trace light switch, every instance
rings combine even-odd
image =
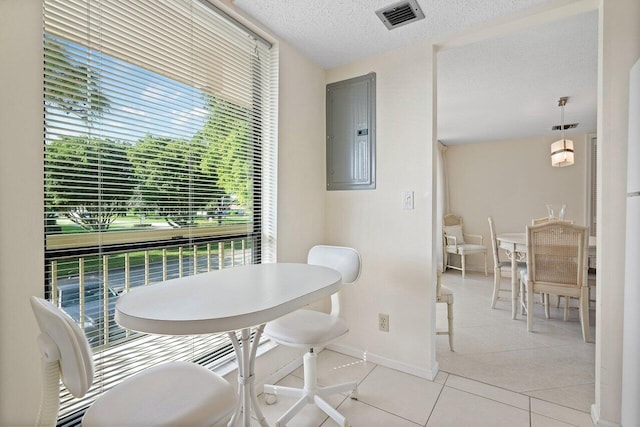
[[[402,193],[402,206],[403,210],[413,210],[414,208],[414,195],[413,191],[406,191]]]

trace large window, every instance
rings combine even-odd
[[[180,276],[274,259],[275,140],[276,49],[204,0],[123,1],[119,0],[44,0],[44,82],[46,281],[46,295],[80,324],[93,347],[97,366],[96,384],[89,395],[90,400],[134,370],[166,360],[186,359],[209,363],[219,362],[232,354],[225,336],[192,338],[149,337],[122,330],[113,320],[113,309],[119,294],[132,288]],[[64,396],[61,414],[72,416],[87,404]]]

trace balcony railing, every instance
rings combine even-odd
[[[47,265],[49,298],[76,321],[85,332],[92,347],[97,348],[111,345],[121,340],[127,339],[131,333],[119,327],[114,321],[114,308],[119,295],[133,288],[171,279],[240,265],[251,264],[255,261],[253,238],[222,240],[218,237],[214,241],[193,243],[166,243],[142,249],[112,249],[107,253],[85,253],[81,256],[60,254],[48,256]]]

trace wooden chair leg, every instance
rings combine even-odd
[[[564,311],[563,320],[566,321],[568,320],[568,311],[569,307],[570,297],[566,296],[564,296],[565,301],[564,306]]]
[[[585,289],[583,288],[580,299],[579,303],[580,307],[580,317],[582,328],[584,342],[590,342],[590,335],[589,312],[589,302],[588,289],[585,293]]]
[[[526,285],[527,297],[527,328],[528,332],[533,332],[533,328],[534,306],[534,295],[532,286],[529,284]]]
[[[462,276],[463,280],[465,278],[466,268],[466,263],[465,261],[466,257],[465,255],[461,255],[461,260]]]
[[[550,295],[548,294],[543,294],[542,299],[543,297],[543,302],[545,310],[545,315],[548,320],[550,317],[550,309],[549,305],[550,305],[549,301],[550,299]]]
[[[453,326],[453,302],[451,301],[450,300],[447,304],[448,327],[448,331],[449,339],[450,350],[453,352],[454,351],[453,340],[453,333],[454,335]]]
[[[500,284],[501,278],[501,272],[500,268],[495,268],[494,271],[494,283],[491,308],[494,309],[498,299],[499,295]]]

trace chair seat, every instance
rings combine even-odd
[[[453,295],[453,291],[451,289],[444,285],[441,285],[440,288],[440,295],[445,296],[449,295]]]
[[[436,300],[437,302],[446,303],[453,303],[453,299],[454,295],[452,290],[444,285],[440,285],[440,294],[437,296]]]
[[[148,369],[130,378],[102,396],[87,410],[82,421],[83,427],[100,426],[108,427],[117,426],[211,426],[224,420],[232,414],[236,401],[235,391],[229,383],[203,366],[187,362],[172,362]]]
[[[264,329],[264,333],[276,341],[283,344],[294,347],[301,347],[308,348],[317,346],[321,346],[343,335],[349,331],[348,326],[341,318],[313,310],[301,309],[288,314],[268,323]]]
[[[486,246],[481,245],[477,244],[472,244],[464,243],[466,244],[454,245],[447,245],[446,248],[447,252],[461,254],[479,253],[486,252],[487,250]]]

